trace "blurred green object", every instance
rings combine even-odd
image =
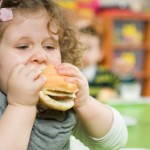
[[[128,127],[128,131],[129,135],[128,142],[126,146],[126,147],[135,148],[150,148],[150,98],[139,98],[139,99],[135,101],[125,100],[120,99],[112,100],[107,101],[107,103],[117,109],[123,116]]]

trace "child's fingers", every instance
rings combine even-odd
[[[79,89],[81,85],[79,84],[81,83],[79,79],[74,77],[68,77],[70,78],[66,78],[65,81],[67,82],[76,84],[78,87]]]
[[[65,81],[76,84],[79,89],[82,88],[89,86],[88,85],[87,81],[85,80],[74,77],[68,77],[70,78],[65,78]]]
[[[28,70],[27,76],[31,79],[33,80],[37,78],[42,72],[44,69],[44,67],[40,66],[42,67],[38,66],[33,67],[35,68],[29,68],[32,70]]]
[[[14,74],[12,75],[16,75],[14,76],[18,75],[18,74],[23,76],[27,76],[28,74],[29,73],[36,67],[32,65],[33,66],[29,65],[31,66],[26,66],[22,64],[21,65],[17,65],[14,69],[12,73]]]
[[[60,69],[62,69],[69,68],[67,69],[71,68],[69,69],[73,68],[77,70],[79,69],[75,66],[71,64],[67,63],[63,63],[59,65],[55,67],[55,68],[59,70]]]
[[[19,74],[20,74],[20,72],[24,69],[25,65],[21,64],[22,65],[16,65],[13,70],[12,72],[14,75]]]
[[[34,82],[34,87],[32,87],[38,90],[40,90],[43,86],[47,80],[47,78],[43,76],[39,78]]]
[[[62,75],[72,76],[76,76],[76,77],[81,79],[82,77],[83,79],[83,76],[80,70],[78,70],[80,69],[75,66],[71,64],[65,63],[62,64],[56,67],[57,72]]]
[[[29,72],[30,72],[36,67],[32,65],[28,65],[30,66],[25,66],[20,70],[19,74],[21,74],[25,76],[27,76]]]
[[[30,70],[32,71],[28,73],[28,77],[32,80],[35,80],[42,72],[42,70],[38,68],[32,70]]]

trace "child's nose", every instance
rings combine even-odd
[[[47,61],[47,56],[45,51],[43,49],[39,49],[35,51],[30,58],[30,63],[32,63],[37,64],[35,63],[40,64],[46,64],[48,60]]]

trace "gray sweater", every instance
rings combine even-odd
[[[70,149],[70,145],[69,141],[72,131],[76,124],[76,119],[74,111],[72,109],[65,112],[58,111],[54,110],[49,110],[41,113],[44,113],[40,115],[37,115],[32,131],[29,144],[28,146],[28,150],[68,150]],[[5,109],[7,106],[7,99],[5,95],[4,94],[0,92],[0,116],[2,115],[5,110]]]

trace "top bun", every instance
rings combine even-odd
[[[47,77],[47,80],[42,89],[46,89],[54,91],[60,91],[72,93],[76,93],[78,90],[78,88],[76,84],[66,82],[64,79],[69,77],[67,76],[65,76],[59,75],[53,65],[48,65],[43,71],[41,74],[41,76],[43,76]]]

